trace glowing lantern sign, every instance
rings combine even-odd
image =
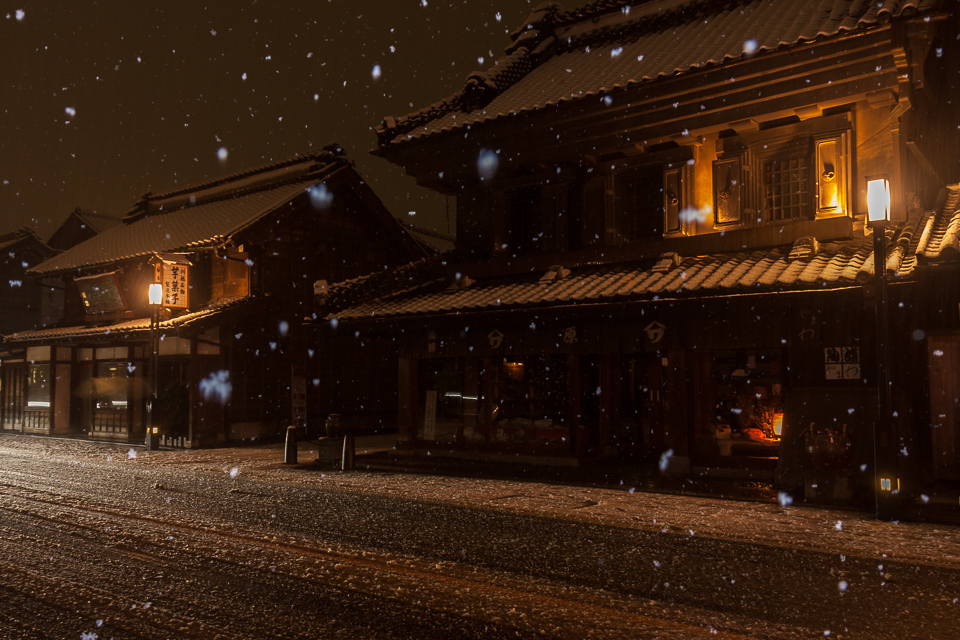
[[[155,282],[162,284],[162,306],[168,308],[177,308],[184,309],[188,308],[189,274],[189,264],[164,260],[155,263]],[[154,293],[151,286],[151,304],[155,304],[152,297]]]

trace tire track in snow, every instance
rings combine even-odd
[[[68,509],[78,513],[111,518],[205,539],[213,550],[222,549],[224,540],[239,546],[239,557],[250,557],[249,547],[275,553],[274,570],[293,578],[378,599],[386,599],[400,604],[483,620],[479,613],[498,610],[505,619],[497,623],[536,632],[546,621],[565,637],[577,638],[588,629],[604,629],[604,637],[615,631],[632,638],[654,638],[682,634],[686,637],[706,637],[733,640],[757,637],[703,627],[627,610],[641,608],[636,601],[584,589],[560,588],[529,584],[501,575],[482,576],[479,571],[468,571],[442,562],[432,569],[413,559],[398,560],[376,557],[366,552],[361,556],[331,549],[321,550],[294,539],[225,530],[224,526],[180,523],[152,515],[140,514],[105,505],[94,506],[85,500],[64,497],[47,491],[0,483],[7,490],[0,498],[0,509],[102,533],[101,525],[79,520],[65,522],[61,509]],[[161,555],[142,552],[143,548],[159,547],[155,536],[147,533],[141,539],[134,557],[145,555],[169,567],[170,561]],[[27,511],[9,502],[13,497],[50,508],[53,512],[45,515],[38,509]],[[303,569],[304,559],[316,561],[323,576],[307,575],[291,569]],[[465,610],[465,602],[472,602],[480,611]],[[113,552],[131,553],[125,546],[112,548]],[[616,602],[621,606],[611,606],[601,601]],[[233,563],[220,556],[219,561]]]

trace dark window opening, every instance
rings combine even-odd
[[[541,190],[540,186],[529,186],[516,189],[508,193],[507,207],[509,231],[509,250],[513,253],[533,252],[542,250],[545,245]]]
[[[608,225],[608,238],[611,244],[623,244],[662,237],[664,230],[664,182],[663,173],[660,167],[647,167],[616,176],[616,202],[612,225]]]

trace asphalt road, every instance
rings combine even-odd
[[[311,464],[283,468],[278,449],[201,452],[148,452],[127,447],[0,435],[0,639],[238,638],[959,638],[960,576],[955,528],[872,524],[851,513],[829,512],[837,536],[818,530],[810,512],[675,500],[606,489],[574,489],[529,483],[322,470]],[[699,508],[710,512],[710,524],[690,519]],[[761,538],[747,539],[751,526],[765,531]]]

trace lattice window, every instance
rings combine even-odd
[[[764,208],[764,220],[769,221],[777,221],[794,219],[807,215],[810,210],[810,202],[807,158],[802,156],[772,158],[763,162]]]

